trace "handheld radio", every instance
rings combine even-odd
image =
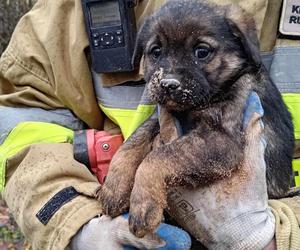
[[[87,32],[89,38],[92,63],[92,68],[96,73],[124,72],[133,71],[134,67],[132,64],[132,59],[136,35],[136,26],[134,8],[136,4],[136,0],[82,0],[82,4]]]

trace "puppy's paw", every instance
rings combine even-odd
[[[128,211],[129,206],[130,194],[132,186],[132,185],[129,180],[124,183],[124,179],[120,178],[116,176],[112,175],[111,177],[106,180],[99,193],[98,198],[102,205],[102,207],[103,213],[108,215],[114,218],[115,217],[123,213]]]
[[[162,219],[163,213],[163,205],[157,201],[151,198],[152,197],[142,193],[144,192],[140,190],[132,193],[130,201],[129,224],[130,231],[136,236],[140,238],[145,236],[147,234],[153,234],[160,223]]]

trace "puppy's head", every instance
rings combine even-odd
[[[134,56],[134,62],[137,66],[143,56],[144,77],[147,83],[150,96],[153,100],[165,106],[170,110],[181,111],[205,107],[213,100],[224,99],[224,95],[229,91],[233,83],[247,70],[258,68],[260,63],[259,47],[254,20],[237,6],[218,6],[205,3],[198,0],[172,0],[165,5],[156,13],[147,19],[139,31]]]

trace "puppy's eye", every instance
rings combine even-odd
[[[152,47],[150,51],[151,56],[155,59],[157,59],[161,54],[161,48],[157,45],[156,45]]]
[[[202,60],[206,59],[207,58],[208,58],[212,51],[210,47],[207,45],[200,45],[196,47],[194,51],[196,57]]]

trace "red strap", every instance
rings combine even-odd
[[[91,169],[97,177],[99,182],[103,184],[108,172],[110,162],[112,158],[118,149],[123,143],[123,139],[122,135],[111,135],[107,132],[103,131],[87,130],[87,138],[88,152]]]

